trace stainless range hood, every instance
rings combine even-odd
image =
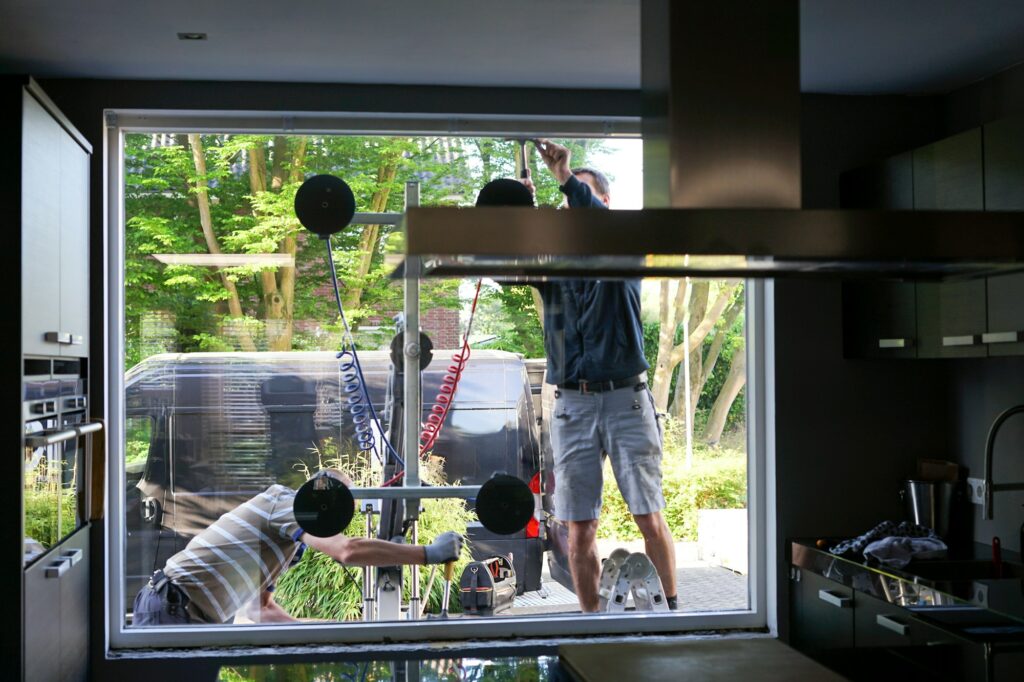
[[[529,277],[593,276],[884,277],[942,279],[978,276],[1024,269],[1024,213],[801,210],[799,52],[799,0],[744,1],[644,0],[641,5],[645,206],[642,211],[574,211],[570,210],[417,208],[409,210],[403,221],[405,255],[420,257],[422,276],[487,275]]]

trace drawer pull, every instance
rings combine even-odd
[[[908,344],[906,338],[880,338],[878,341],[878,347],[881,349],[899,349],[906,348]]]
[[[951,347],[974,346],[978,341],[978,337],[975,335],[965,335],[961,336],[946,336],[942,337],[942,345],[945,347]]]
[[[818,591],[818,598],[826,603],[839,608],[849,608],[852,604],[852,598],[838,595],[824,589]]]
[[[68,570],[71,566],[71,561],[67,558],[63,558],[46,567],[44,574],[46,578],[61,578]]]
[[[62,559],[67,560],[72,567],[81,561],[83,554],[83,550],[79,549],[65,550],[62,555]]]
[[[1011,343],[1015,343],[1021,341],[1021,332],[1014,331],[1012,332],[1004,332],[984,333],[982,336],[982,342],[988,344]]]
[[[890,616],[882,615],[881,614],[876,616],[876,623],[880,626],[897,634],[903,636],[908,636],[909,626],[900,622]]]

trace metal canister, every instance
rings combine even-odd
[[[931,528],[941,537],[946,537],[949,528],[951,509],[955,486],[954,482],[906,480],[903,496],[908,520],[922,526]]]

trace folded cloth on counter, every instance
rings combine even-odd
[[[948,549],[945,543],[935,535],[931,537],[886,537],[871,543],[863,551],[864,559],[874,559],[884,566],[902,568],[915,559],[930,559],[945,558]]]
[[[883,538],[891,537],[928,538],[939,538],[931,528],[922,526],[906,521],[898,523],[890,521],[884,521],[863,535],[842,542],[832,547],[829,551],[835,555],[860,554],[872,543]]]

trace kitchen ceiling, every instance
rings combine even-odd
[[[493,0],[379,0],[374,2],[227,0],[179,0],[175,4],[145,0],[5,0],[0,7],[0,73],[28,72],[39,77],[281,81],[636,89],[640,83],[639,0],[519,0],[510,3]],[[802,1],[802,90],[839,93],[918,93],[950,91],[1024,60],[1024,3],[1019,0],[806,0]],[[178,33],[206,33],[206,40],[180,41]]]

